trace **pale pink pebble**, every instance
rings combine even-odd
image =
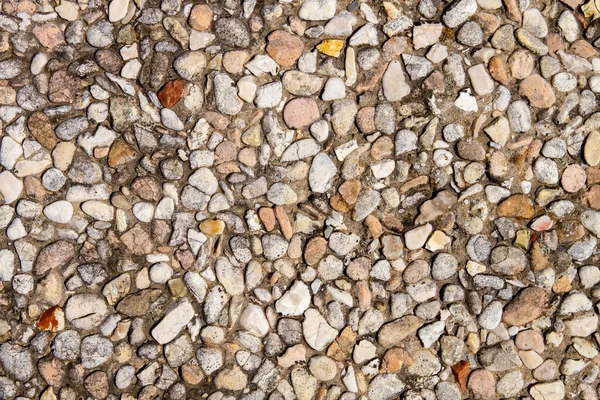
[[[531,228],[534,230],[539,232],[541,231],[545,231],[549,229],[553,226],[553,221],[549,216],[545,215],[544,215],[532,221]]]
[[[565,169],[562,176],[561,180],[561,184],[565,191],[572,193],[576,192],[585,186],[586,178],[586,172],[580,165],[576,164],[572,164]]]
[[[48,22],[43,24],[35,26],[32,31],[34,35],[42,45],[47,48],[54,48],[63,43],[64,43],[64,36],[62,30],[56,23]]]

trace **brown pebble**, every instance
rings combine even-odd
[[[541,316],[547,305],[547,296],[543,288],[535,287],[529,287],[522,290],[512,299],[510,303],[505,306],[502,318],[505,323],[516,326],[521,326]]]
[[[351,205],[355,203],[357,200],[362,187],[361,182],[357,180],[350,180],[346,181],[339,186],[338,191],[341,196],[346,203]]]
[[[293,230],[288,214],[282,206],[275,206],[274,210],[276,218],[279,224],[282,233],[285,238],[289,240],[293,237]]]
[[[54,149],[59,140],[55,134],[52,124],[49,118],[42,112],[35,112],[30,115],[27,121],[27,127],[36,140],[44,147],[50,150]]]
[[[540,108],[549,108],[555,103],[556,99],[552,85],[546,80],[539,75],[533,74],[524,79],[519,86],[519,94],[527,98],[532,106]]]
[[[407,351],[401,348],[391,348],[386,351],[383,358],[380,369],[380,373],[396,373],[400,371],[405,366],[409,366],[414,364],[414,362]]]
[[[267,53],[271,56],[276,63],[284,67],[291,67],[302,54],[305,45],[299,37],[283,30],[278,30],[273,32],[267,37],[268,43],[266,49]]]
[[[327,249],[327,240],[322,237],[312,237],[306,244],[304,252],[304,258],[307,264],[310,266],[317,264],[321,260],[325,253]]]
[[[519,218],[530,219],[534,217],[535,213],[532,202],[527,195],[520,194],[516,194],[509,197],[500,203],[498,207],[496,212],[499,217],[514,217]]]
[[[203,4],[197,4],[191,9],[188,21],[189,25],[194,29],[198,31],[204,31],[210,28],[212,22],[213,16],[213,12],[209,5]]]
[[[48,22],[38,25],[33,28],[32,32],[36,38],[44,47],[52,49],[58,46],[64,42],[64,37],[63,32],[60,27],[56,24],[52,22]]]
[[[258,210],[258,215],[261,220],[261,221],[265,227],[266,231],[270,232],[274,229],[276,221],[275,216],[275,214],[272,208],[267,207],[263,207]]]
[[[479,369],[472,372],[469,377],[467,386],[469,390],[473,393],[475,399],[496,399],[496,383],[494,375],[490,371],[483,369]]]
[[[504,61],[500,56],[493,56],[489,61],[488,66],[489,72],[492,78],[504,85],[508,85],[510,82],[510,78],[506,63]]]

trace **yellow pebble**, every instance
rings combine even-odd
[[[342,40],[333,39],[329,39],[321,42],[317,47],[320,52],[329,56],[335,57],[339,56],[344,43]]]
[[[217,220],[205,220],[200,224],[200,228],[202,232],[203,233],[210,236],[222,234],[224,230],[225,225],[223,221]]]
[[[523,229],[516,232],[515,245],[519,246],[526,250],[528,250],[530,245],[530,240],[531,236],[529,231],[525,229]]]

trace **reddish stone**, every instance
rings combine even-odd
[[[312,237],[307,243],[304,252],[304,258],[307,264],[312,266],[318,263],[324,255],[327,249],[327,240],[322,237]]]
[[[280,65],[286,67],[292,66],[301,55],[304,49],[304,45],[301,39],[297,36],[282,30],[278,30],[271,33],[268,37],[268,44],[266,48],[267,53]]]
[[[532,203],[528,196],[520,194],[516,194],[511,196],[498,205],[497,212],[498,217],[505,217],[529,219],[533,218],[535,215],[535,211]]]
[[[58,305],[47,309],[40,317],[37,323],[38,328],[44,331],[48,331],[55,332],[59,330],[61,323],[64,327],[64,313]],[[60,320],[63,319],[63,321]]]
[[[522,16],[519,7],[517,3],[517,0],[504,0],[504,4],[507,12],[506,13],[509,19],[516,22],[520,23],[522,19]]]
[[[547,296],[543,288],[535,287],[529,287],[520,291],[504,309],[502,318],[505,323],[516,326],[521,326],[541,316],[547,305]]]
[[[268,207],[263,207],[258,210],[258,215],[266,229],[269,232],[273,230],[275,226],[275,215],[273,209]]]
[[[469,361],[461,361],[451,367],[454,376],[462,391],[465,392],[467,391],[467,379],[470,372],[470,365]]]
[[[549,82],[536,73],[525,78],[519,85],[519,94],[527,98],[533,107],[544,108],[549,108],[555,103],[556,99],[553,89]]]
[[[318,106],[314,99],[310,98],[296,98],[286,103],[283,113],[284,120],[287,126],[291,128],[301,128],[306,127],[320,118],[320,114]]]
[[[282,206],[276,206],[274,210],[276,218],[278,222],[282,233],[286,239],[291,240],[293,233],[293,229],[288,215],[285,210]]]
[[[404,349],[396,347],[391,349],[387,350],[384,356],[380,370],[380,373],[396,373],[400,371],[404,365],[410,366],[414,363],[412,359],[408,353]]]
[[[153,251],[154,246],[152,242],[149,234],[144,230],[140,224],[136,224],[136,225],[126,232],[120,237],[121,240],[129,250],[132,253],[136,255],[145,255]]]
[[[339,186],[338,191],[341,196],[346,203],[351,205],[355,203],[357,200],[362,187],[360,180],[348,180],[343,183]]]
[[[356,119],[359,130],[363,133],[370,133],[375,131],[376,129],[374,121],[375,107],[363,107],[358,111]]]
[[[490,371],[483,369],[479,369],[472,372],[469,379],[468,384],[468,388],[472,393],[474,399],[491,400],[497,398],[496,393],[496,384],[494,375]]]
[[[586,58],[590,58],[598,55],[598,53],[591,44],[585,40],[581,39],[573,43],[570,48],[571,52],[581,57]]]
[[[562,38],[559,34],[553,33],[549,33],[546,37],[546,44],[548,48],[549,54],[553,54],[558,51],[563,50],[564,50],[564,43]]]
[[[501,57],[497,56],[493,56],[489,61],[488,67],[491,77],[500,83],[504,85],[508,85],[510,83],[510,79],[506,63],[504,61]]]
[[[585,201],[588,206],[594,209],[600,209],[600,185],[595,185],[590,187],[586,193],[585,192],[584,199]]]
[[[173,107],[183,96],[184,82],[182,79],[179,79],[168,82],[157,94],[157,95],[161,103],[164,107],[169,108]]]

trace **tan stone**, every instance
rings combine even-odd
[[[32,31],[37,40],[46,48],[54,48],[63,43],[64,43],[64,36],[62,31],[60,27],[56,24],[52,22],[47,22],[42,24],[35,26]]]
[[[296,98],[286,103],[283,113],[284,120],[287,126],[291,128],[303,128],[318,120],[320,116],[320,111],[314,99],[310,98]]]
[[[502,319],[506,323],[510,325],[521,326],[541,316],[547,305],[547,295],[543,288],[535,287],[529,287],[520,291],[513,299],[510,303],[505,306]]]
[[[517,218],[530,219],[535,216],[535,212],[533,204],[527,195],[520,194],[516,194],[509,197],[500,203],[498,207],[496,212],[499,217],[513,217]]]
[[[28,117],[27,125],[29,130],[38,142],[44,147],[50,150],[54,148],[59,141],[54,132],[54,130],[49,118],[42,112],[35,112]]]
[[[108,158],[107,162],[110,167],[115,168],[129,163],[135,160],[138,155],[137,151],[123,140],[115,140],[110,148],[108,154]]]
[[[203,220],[200,225],[200,230],[205,234],[209,236],[219,235],[222,234],[225,228],[225,223],[220,220]]]
[[[539,75],[535,74],[529,76],[520,83],[519,88],[519,94],[527,98],[532,106],[540,108],[549,108],[555,103],[556,97],[551,84]]]
[[[380,373],[396,373],[400,371],[404,366],[408,366],[413,365],[413,361],[409,354],[404,349],[400,348],[392,348],[387,350],[383,358],[380,369]]]
[[[500,56],[493,56],[489,61],[488,65],[488,69],[491,77],[500,83],[507,86],[510,82],[510,78],[506,63],[504,61]]]
[[[324,238],[319,236],[311,238],[307,243],[304,252],[304,258],[307,264],[312,266],[318,263],[324,255],[327,249],[327,240]]]
[[[204,31],[210,28],[212,22],[213,16],[213,11],[208,5],[204,4],[197,4],[191,10],[188,22],[190,26],[194,29],[198,31]]]
[[[273,31],[267,38],[268,42],[266,49],[267,52],[273,59],[278,64],[285,67],[291,67],[302,54],[304,47],[303,41],[297,36],[282,30]]]

